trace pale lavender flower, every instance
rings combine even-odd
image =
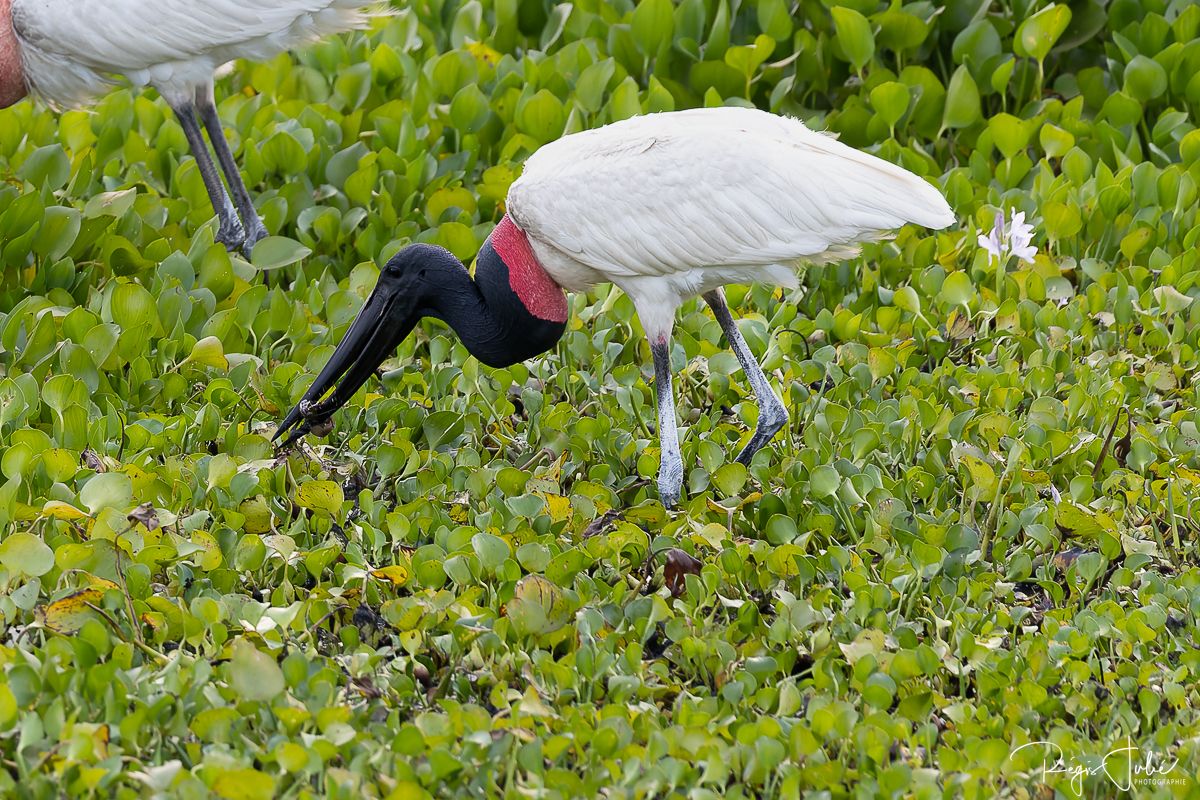
[[[1006,232],[1003,211],[997,211],[994,226],[989,235],[979,234],[977,244],[999,262],[1005,263],[1009,256],[1016,256],[1022,261],[1032,264],[1038,249],[1031,245],[1034,227],[1026,223],[1024,212],[1012,212]]]
[[[1003,212],[998,211],[996,215],[994,227],[989,235],[979,234],[978,241],[979,246],[986,250],[990,255],[998,260],[1004,259],[1005,244],[1003,243],[1004,229],[1004,223]]]
[[[1008,246],[1009,252],[1027,263],[1033,264],[1033,259],[1037,252],[1037,248],[1031,245],[1033,231],[1033,227],[1024,222],[1025,212],[1014,212],[1011,218],[1008,235]]]

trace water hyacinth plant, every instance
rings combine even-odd
[[[91,111],[58,114],[29,101],[0,112],[0,797],[291,798],[847,798],[1185,797],[1195,795],[1200,735],[1200,4],[1178,0],[888,2],[884,0],[440,0],[392,3],[395,14],[366,30],[219,73],[218,117],[268,231],[249,259],[220,245],[207,186],[175,114],[156,93],[115,86]],[[414,241],[442,245],[469,264],[491,232],[529,153],[565,134],[656,110],[743,104],[791,115],[923,177],[945,194],[961,224],[937,232],[911,227],[853,260],[806,271],[799,289],[729,288],[738,327],[794,421],[747,465],[728,457],[758,420],[740,365],[702,302],[681,309],[673,346],[688,501],[670,513],[655,499],[659,454],[650,355],[630,298],[609,289],[569,297],[571,320],[553,352],[502,370],[481,365],[440,324],[426,320],[334,418],[333,434],[285,457],[270,446],[275,421],[301,397],[363,306],[389,257]],[[1160,775],[1125,792],[1095,765],[1128,742]],[[992,332],[974,323],[1004,314]]]

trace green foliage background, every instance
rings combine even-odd
[[[1200,7],[1188,2],[823,2],[449,0],[408,4],[372,28],[261,64],[237,64],[219,83],[220,110],[273,238],[251,265],[213,245],[212,211],[180,127],[157,96],[117,88],[92,110],[55,114],[28,101],[0,114],[0,792],[15,796],[333,797],[634,796],[1027,796],[1041,780],[1041,751],[1008,757],[1023,742],[1051,739],[1072,759],[1104,753],[1123,738],[1180,760],[1181,785],[1139,788],[1139,797],[1197,792],[1200,475],[1196,374],[1200,329],[1197,186],[1200,175]],[[795,115],[937,182],[962,222],[946,232],[909,229],[852,262],[808,271],[801,291],[731,288],[743,332],[782,392],[794,424],[747,469],[731,462],[755,409],[716,323],[694,302],[683,309],[676,345],[689,500],[672,515],[653,496],[658,457],[648,351],[629,300],[607,289],[572,298],[573,320],[556,352],[505,371],[480,367],[442,326],[427,322],[337,420],[331,438],[279,459],[267,439],[345,331],[388,256],[411,240],[439,242],[469,260],[501,214],[504,195],[528,153],[560,135],[640,113],[727,102]],[[1037,261],[999,269],[975,243],[999,209],[1023,211],[1037,229]],[[699,574],[679,575],[675,544],[701,561]],[[1083,781],[1089,797],[1116,793],[1102,774]],[[1065,775],[1049,782],[1074,797]]]

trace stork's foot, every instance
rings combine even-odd
[[[787,410],[772,392],[767,402],[760,408],[760,415],[754,433],[749,441],[737,456],[736,461],[745,465],[749,466],[753,456],[770,442],[777,433],[787,425],[789,418]]]
[[[225,246],[228,251],[232,252],[243,248],[246,240],[245,230],[235,217],[227,218],[222,216],[215,238],[216,242]]]
[[[664,460],[660,469],[658,479],[658,487],[661,501],[668,509],[677,507],[682,495],[683,471],[682,460],[673,462],[667,458],[664,451]]]
[[[257,243],[269,235],[261,218],[255,212],[250,219],[245,221],[246,231],[242,241],[239,245],[243,253],[247,260],[251,258],[254,247]]]

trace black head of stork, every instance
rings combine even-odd
[[[330,359],[298,404],[288,413],[273,437],[274,442],[290,430],[285,447],[325,422],[346,403],[424,316],[439,319],[451,327],[472,355],[489,366],[506,367],[550,350],[564,333],[567,316],[566,294],[540,268],[524,235],[505,216],[478,254],[474,281],[465,266],[445,248],[427,244],[411,244],[392,257],[381,272],[378,283]]]

